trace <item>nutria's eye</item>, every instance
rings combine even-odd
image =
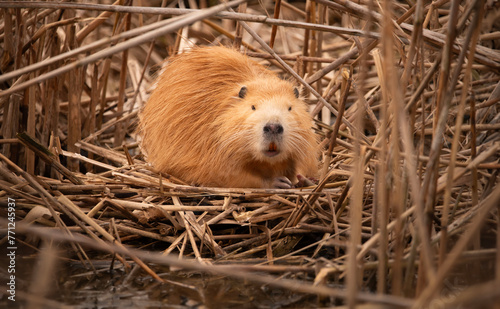
[[[243,99],[246,96],[247,92],[247,87],[245,86],[243,86],[240,90],[238,94],[238,97]]]
[[[297,88],[294,88],[294,93],[297,99],[299,96],[299,92]]]
[[[251,107],[252,110],[256,110],[255,106],[253,104]]]
[[[289,105],[288,111],[291,111],[292,109],[291,105],[290,107]]]

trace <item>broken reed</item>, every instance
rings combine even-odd
[[[77,225],[64,227],[64,236],[85,265],[91,264],[79,243],[88,243],[88,238],[74,238],[82,233],[90,236],[101,250],[116,253],[123,264],[129,256],[149,274],[161,280],[146,263],[154,259],[114,244],[140,237],[168,243],[164,252],[193,257],[209,266],[168,259],[160,263],[224,274],[277,285],[276,281],[244,273],[230,273],[216,265],[249,258],[243,269],[267,258],[267,262],[257,269],[271,273],[294,271],[311,275],[320,286],[311,287],[304,276],[294,279],[297,286],[281,281],[290,290],[340,297],[351,305],[359,300],[404,306],[424,307],[429,300],[442,300],[443,282],[461,262],[495,259],[496,280],[500,280],[500,258],[497,247],[485,248],[480,240],[498,232],[498,174],[499,128],[494,115],[498,114],[500,56],[494,49],[477,44],[484,38],[495,39],[494,33],[480,33],[480,21],[487,18],[483,1],[441,1],[425,4],[418,0],[412,7],[383,0],[381,8],[371,0],[361,5],[351,1],[307,1],[304,7],[281,1],[275,3],[282,13],[265,15],[260,5],[241,5],[236,13],[221,7],[208,13],[183,9],[71,3],[29,2],[0,2],[2,26],[0,34],[4,50],[2,66],[0,101],[2,116],[1,194],[17,196],[26,213],[40,204],[51,212],[53,222],[65,226],[54,214],[62,211]],[[322,141],[324,170],[318,186],[300,190],[198,188],[187,185],[169,175],[157,175],[138,156],[134,131],[138,108],[146,101],[153,79],[148,69],[186,46],[188,41],[238,43],[252,51],[247,54],[290,74],[294,73],[317,119],[315,127]],[[386,297],[378,300],[358,287],[368,288],[370,274],[376,274],[376,284],[369,289]],[[299,246],[293,237],[311,234],[318,238]],[[334,253],[324,265],[320,251],[333,247]],[[25,131],[40,142],[42,151],[35,141],[16,137],[16,133]],[[343,285],[344,291],[321,286],[330,282]],[[309,264],[297,266],[295,256],[307,257]],[[56,236],[36,227],[25,227],[48,237]],[[470,294],[462,293],[462,305],[473,299]],[[262,27],[244,26],[243,22],[261,23]],[[494,280],[480,286],[487,292]],[[299,247],[287,247],[282,244],[290,241]],[[44,146],[53,153],[44,158]],[[236,28],[225,29],[234,20]],[[270,228],[266,234],[258,226]]]

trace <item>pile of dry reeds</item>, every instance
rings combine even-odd
[[[162,1],[122,1],[111,4],[33,1],[0,1],[0,148],[0,189],[2,248],[15,239],[17,268],[27,267],[21,260],[38,259],[38,264],[16,285],[18,301],[54,308],[70,304],[63,296],[66,285],[51,286],[50,274],[72,279],[56,270],[69,263],[84,265],[80,272],[101,273],[111,268],[124,270],[125,281],[143,276],[173,285],[183,285],[186,279],[172,280],[171,273],[205,273],[287,291],[288,298],[278,300],[277,307],[300,307],[367,304],[391,307],[499,308],[500,298],[500,189],[499,183],[500,125],[500,30],[498,1],[382,1],[314,0],[303,2],[237,0],[217,5],[211,1]],[[286,76],[294,76],[315,117],[315,128],[322,142],[319,182],[311,187],[287,190],[192,187],[170,175],[158,174],[142,160],[135,133],[138,112],[147,99],[156,72],[164,59],[191,46],[211,44],[238,45],[250,56]],[[191,297],[206,306],[224,307],[224,290],[214,294],[202,293]],[[15,238],[8,231],[8,223],[15,222]],[[246,304],[265,305],[249,296]],[[160,274],[161,265],[171,266],[170,272]],[[9,278],[6,265],[0,272],[2,278]],[[4,293],[1,304],[12,305]],[[212,297],[221,297],[215,306]]]

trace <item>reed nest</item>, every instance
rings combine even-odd
[[[331,307],[338,305],[354,308],[500,308],[500,187],[500,109],[500,3],[496,1],[375,1],[317,0],[293,2],[277,1],[162,1],[88,1],[84,2],[0,1],[0,135],[0,189],[2,248],[16,247],[16,300],[29,308],[70,308],[75,303],[61,296],[76,286],[60,282],[80,276],[90,283],[103,273],[121,272],[122,276],[105,283],[105,289],[148,278],[152,281],[143,284],[150,298],[157,287],[176,286],[192,292],[189,297],[198,307]],[[214,188],[190,186],[173,175],[159,174],[143,160],[135,131],[138,111],[146,103],[155,74],[165,59],[193,45],[230,45],[299,84],[315,120],[314,129],[321,139],[320,176],[308,187],[289,189]],[[233,281],[214,293],[209,287],[218,281],[186,281],[197,273]],[[281,291],[274,302],[259,300],[266,287]],[[9,280],[8,263],[3,253],[1,278]],[[14,306],[5,293],[0,300],[1,305]],[[232,303],[231,293],[247,294]],[[183,308],[181,300],[169,300]],[[160,307],[149,302],[141,307]]]

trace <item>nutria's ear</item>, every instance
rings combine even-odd
[[[246,96],[247,92],[247,88],[246,86],[242,86],[242,87],[239,92],[238,95],[238,97],[242,99]]]
[[[297,98],[299,98],[299,91],[295,86],[293,90],[296,97]]]

